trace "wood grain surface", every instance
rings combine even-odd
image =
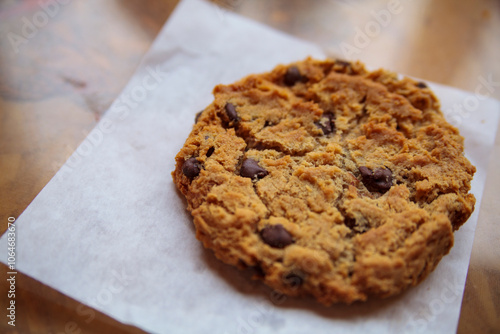
[[[0,5],[0,231],[5,233],[9,217],[17,218],[52,177],[95,125],[125,85],[177,3],[177,0],[1,0]],[[213,0],[224,10],[234,11],[290,34],[322,45],[328,53],[345,58],[360,59],[372,68],[383,67],[405,74],[475,92],[485,79],[496,83],[491,90],[480,90],[498,99],[500,92],[500,2],[495,0],[388,1],[300,0]],[[458,329],[458,333],[500,333],[500,231],[497,220],[500,215],[498,188],[500,184],[500,142],[497,138],[477,228]],[[7,325],[6,314],[8,284],[6,280],[8,268],[1,264],[0,277],[0,333],[143,333],[138,329],[122,324],[21,273],[16,274],[16,327]],[[439,311],[420,316],[426,318],[439,317]]]

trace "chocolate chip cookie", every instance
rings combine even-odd
[[[175,184],[185,197],[196,228],[197,238],[221,260],[238,267],[256,269],[254,277],[260,279],[272,288],[287,295],[312,295],[325,305],[363,301],[370,297],[388,297],[422,281],[449,251],[454,241],[453,232],[466,222],[474,209],[475,199],[469,191],[475,168],[463,155],[463,139],[456,128],[445,121],[437,99],[426,84],[383,70],[367,71],[360,62],[309,59],[289,65],[280,65],[270,72],[249,76],[233,84],[215,86],[213,103],[197,115],[193,129],[176,158],[176,170],[172,173]]]

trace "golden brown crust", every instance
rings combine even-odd
[[[408,78],[400,79],[394,74],[383,70],[368,72],[361,63],[348,63],[344,61],[308,59],[291,65],[279,65],[272,72],[247,77],[231,85],[217,85],[214,90],[215,101],[203,111],[184,146],[176,157],[176,169],[172,174],[177,187],[186,197],[199,239],[223,261],[236,266],[258,268],[258,277],[271,287],[288,295],[312,295],[326,305],[339,302],[350,303],[370,297],[385,297],[393,295],[423,280],[453,245],[453,234],[470,216],[474,208],[474,196],[468,193],[475,169],[463,155],[463,139],[455,128],[447,123],[439,109],[439,101],[425,85]]]

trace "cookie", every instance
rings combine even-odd
[[[249,76],[231,85],[219,85],[214,88],[214,101],[198,115],[192,131],[176,158],[176,168],[172,174],[175,184],[185,197],[195,225],[197,238],[223,262],[242,268],[254,268],[255,277],[284,295],[311,295],[325,305],[392,296],[422,281],[449,251],[454,241],[453,232],[466,222],[474,209],[475,199],[469,191],[475,168],[463,155],[463,139],[456,128],[447,123],[441,112],[438,100],[426,84],[383,70],[367,71],[360,62],[309,59],[289,65],[280,65],[270,72]]]

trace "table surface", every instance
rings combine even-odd
[[[85,1],[57,0],[1,0],[0,8],[0,232],[6,232],[8,217],[18,217],[84,139],[126,84],[142,57],[177,4],[178,0],[89,0]],[[344,58],[359,59],[372,68],[383,67],[405,74],[474,92],[485,80],[494,81],[490,89],[480,88],[482,92],[500,100],[500,3],[495,0],[389,1],[305,0],[214,0],[223,10],[231,10],[293,35],[322,45],[330,53]],[[500,230],[494,219],[500,216],[498,187],[500,175],[493,172],[500,169],[500,136],[498,136],[491,158],[487,184],[477,227],[458,328],[458,333],[500,333],[500,260]],[[16,333],[143,333],[138,329],[122,324],[92,309],[84,308],[76,301],[19,272],[16,283],[16,327],[8,326],[6,319],[7,298],[0,296],[1,319],[0,332]],[[6,280],[1,279],[2,295],[6,297],[8,288]],[[2,264],[0,276],[6,277],[7,267]]]

